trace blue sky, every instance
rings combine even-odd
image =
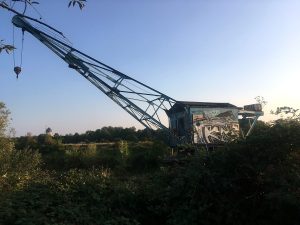
[[[37,8],[46,22],[64,33],[72,42],[74,47],[140,81],[178,100],[189,101],[227,102],[240,106],[253,103],[256,96],[262,96],[269,102],[265,108],[266,114],[272,109],[284,105],[300,108],[299,76],[300,68],[300,1],[284,0],[254,0],[250,1],[234,0],[219,1],[197,0],[153,0],[149,1],[131,0],[89,0],[83,11],[76,8],[67,8],[68,0],[40,0],[40,4]],[[25,135],[27,131],[36,134],[43,133],[49,125],[54,132],[62,134],[94,130],[105,126],[142,127],[123,110],[74,71],[69,69],[65,63],[29,34],[25,34],[22,71],[18,80],[14,76],[12,55],[0,54],[0,101],[5,102],[12,113],[12,126],[16,129],[17,135]],[[0,14],[0,37],[8,43],[12,42],[11,14],[1,9]],[[20,31],[16,29],[15,38],[17,49],[15,53],[17,64],[20,60]],[[29,15],[39,17],[35,12],[28,10]],[[269,115],[265,115],[264,120],[273,119]]]

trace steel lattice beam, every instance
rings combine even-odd
[[[34,25],[34,21],[29,22],[23,17],[19,15],[15,15],[12,20],[13,24],[21,29],[30,33],[44,44],[67,63],[69,67],[74,69],[120,106],[132,116],[147,128],[154,129],[160,128],[166,130],[168,126],[163,124],[162,117],[165,117],[165,111],[171,108],[176,102],[176,100],[132,78],[109,66],[87,55],[72,47],[61,34],[54,30],[56,33],[52,30],[39,24]]]

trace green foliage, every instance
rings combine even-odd
[[[134,195],[130,192],[126,186],[121,186],[113,179],[108,179],[104,176],[102,170],[70,170],[58,176],[54,174],[53,179],[43,183],[33,183],[29,186],[6,197],[0,204],[0,223],[3,224],[139,224],[134,218],[134,214],[135,208],[131,207],[136,206]]]
[[[217,149],[209,154],[208,158],[199,159],[191,162],[190,166],[186,167],[182,170],[178,171],[177,181],[173,185],[175,193],[181,193],[176,201],[179,206],[175,209],[174,213],[171,217],[170,224],[297,224],[300,218],[298,213],[300,209],[299,189],[300,181],[300,143],[299,141],[300,123],[283,121],[277,121],[276,125],[270,127],[260,134],[251,136],[248,140],[229,145],[223,148]]]
[[[133,146],[129,148],[128,155],[126,159],[126,164],[129,170],[134,171],[140,172],[151,171],[151,170],[159,168],[160,164],[161,161],[166,151],[166,147],[164,144],[155,142],[156,143],[149,142],[145,142],[148,144],[144,145],[139,145]]]
[[[297,225],[300,220],[300,123],[298,119],[278,119],[270,124],[259,122],[252,134],[247,140],[239,140],[234,143],[208,151],[201,149],[196,150],[194,155],[189,155],[169,166],[161,162],[169,150],[163,142],[144,141],[140,142],[118,141],[113,144],[92,144],[62,145],[57,141],[61,138],[42,135],[35,137],[29,136],[16,139],[16,147],[24,146],[40,149],[40,153],[30,150],[15,150],[12,142],[4,135],[8,122],[2,123],[3,135],[0,144],[0,224],[129,224],[153,225],[158,224],[180,225],[195,224],[211,225],[215,224],[230,225],[240,224],[251,225],[255,224],[266,225]],[[103,131],[109,138],[113,132],[122,133],[123,129],[106,128],[88,134],[94,134]],[[8,112],[3,105],[2,118],[8,121]]]
[[[10,111],[8,110],[3,102],[0,102],[0,138],[3,137],[5,137],[9,123],[9,119]]]
[[[66,150],[65,157],[65,167],[66,169],[71,168],[80,168],[84,169],[91,168],[114,168],[120,164],[122,158],[119,149],[115,148],[111,148],[97,149],[96,145],[94,144],[89,144],[86,149],[82,147],[80,148],[74,149],[70,148],[69,150]]]
[[[0,189],[2,193],[9,191],[20,189],[27,185],[29,181],[35,179],[39,175],[41,162],[41,155],[35,151],[25,150],[20,151],[13,149],[2,149],[0,152]]]
[[[4,44],[2,43],[2,39],[1,41],[0,46],[0,54],[3,50],[4,51],[8,54],[17,48],[13,47],[15,46]]]
[[[135,127],[126,128],[118,127],[103,127],[94,131],[88,131],[82,134],[74,133],[76,134],[69,134],[61,137],[64,144],[68,144],[70,143],[74,144],[78,143],[103,142],[128,141],[132,142],[143,141],[162,141],[168,144],[168,131],[162,130],[157,130],[155,131],[147,129],[141,130],[136,130]]]
[[[276,111],[271,111],[271,114],[282,116],[280,117],[283,118],[285,117],[285,120],[293,120],[300,121],[300,113],[299,109],[295,109],[291,107],[286,106],[282,107],[277,107]]]
[[[37,138],[34,137],[30,135],[26,135],[28,136],[22,136],[14,139],[14,141],[16,149],[37,149],[39,148],[39,144]]]
[[[120,141],[117,143],[118,147],[119,150],[122,155],[123,159],[125,157],[128,157],[129,152],[128,149],[128,142],[126,141]]]

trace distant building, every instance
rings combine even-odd
[[[48,127],[45,132],[47,133],[45,134],[52,136],[52,129],[49,127]]]

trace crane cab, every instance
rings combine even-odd
[[[246,109],[251,109],[246,111],[242,108],[236,106],[229,103],[196,102],[190,102],[178,101],[167,113],[169,120],[169,125],[171,136],[170,140],[171,146],[175,146],[179,144],[191,144],[189,143],[204,145],[219,145],[237,139],[240,135],[244,136],[244,133],[241,134],[239,119],[241,116],[250,121],[250,126],[248,130],[252,129],[259,116],[263,114],[258,104],[250,105],[254,107],[246,106]]]

